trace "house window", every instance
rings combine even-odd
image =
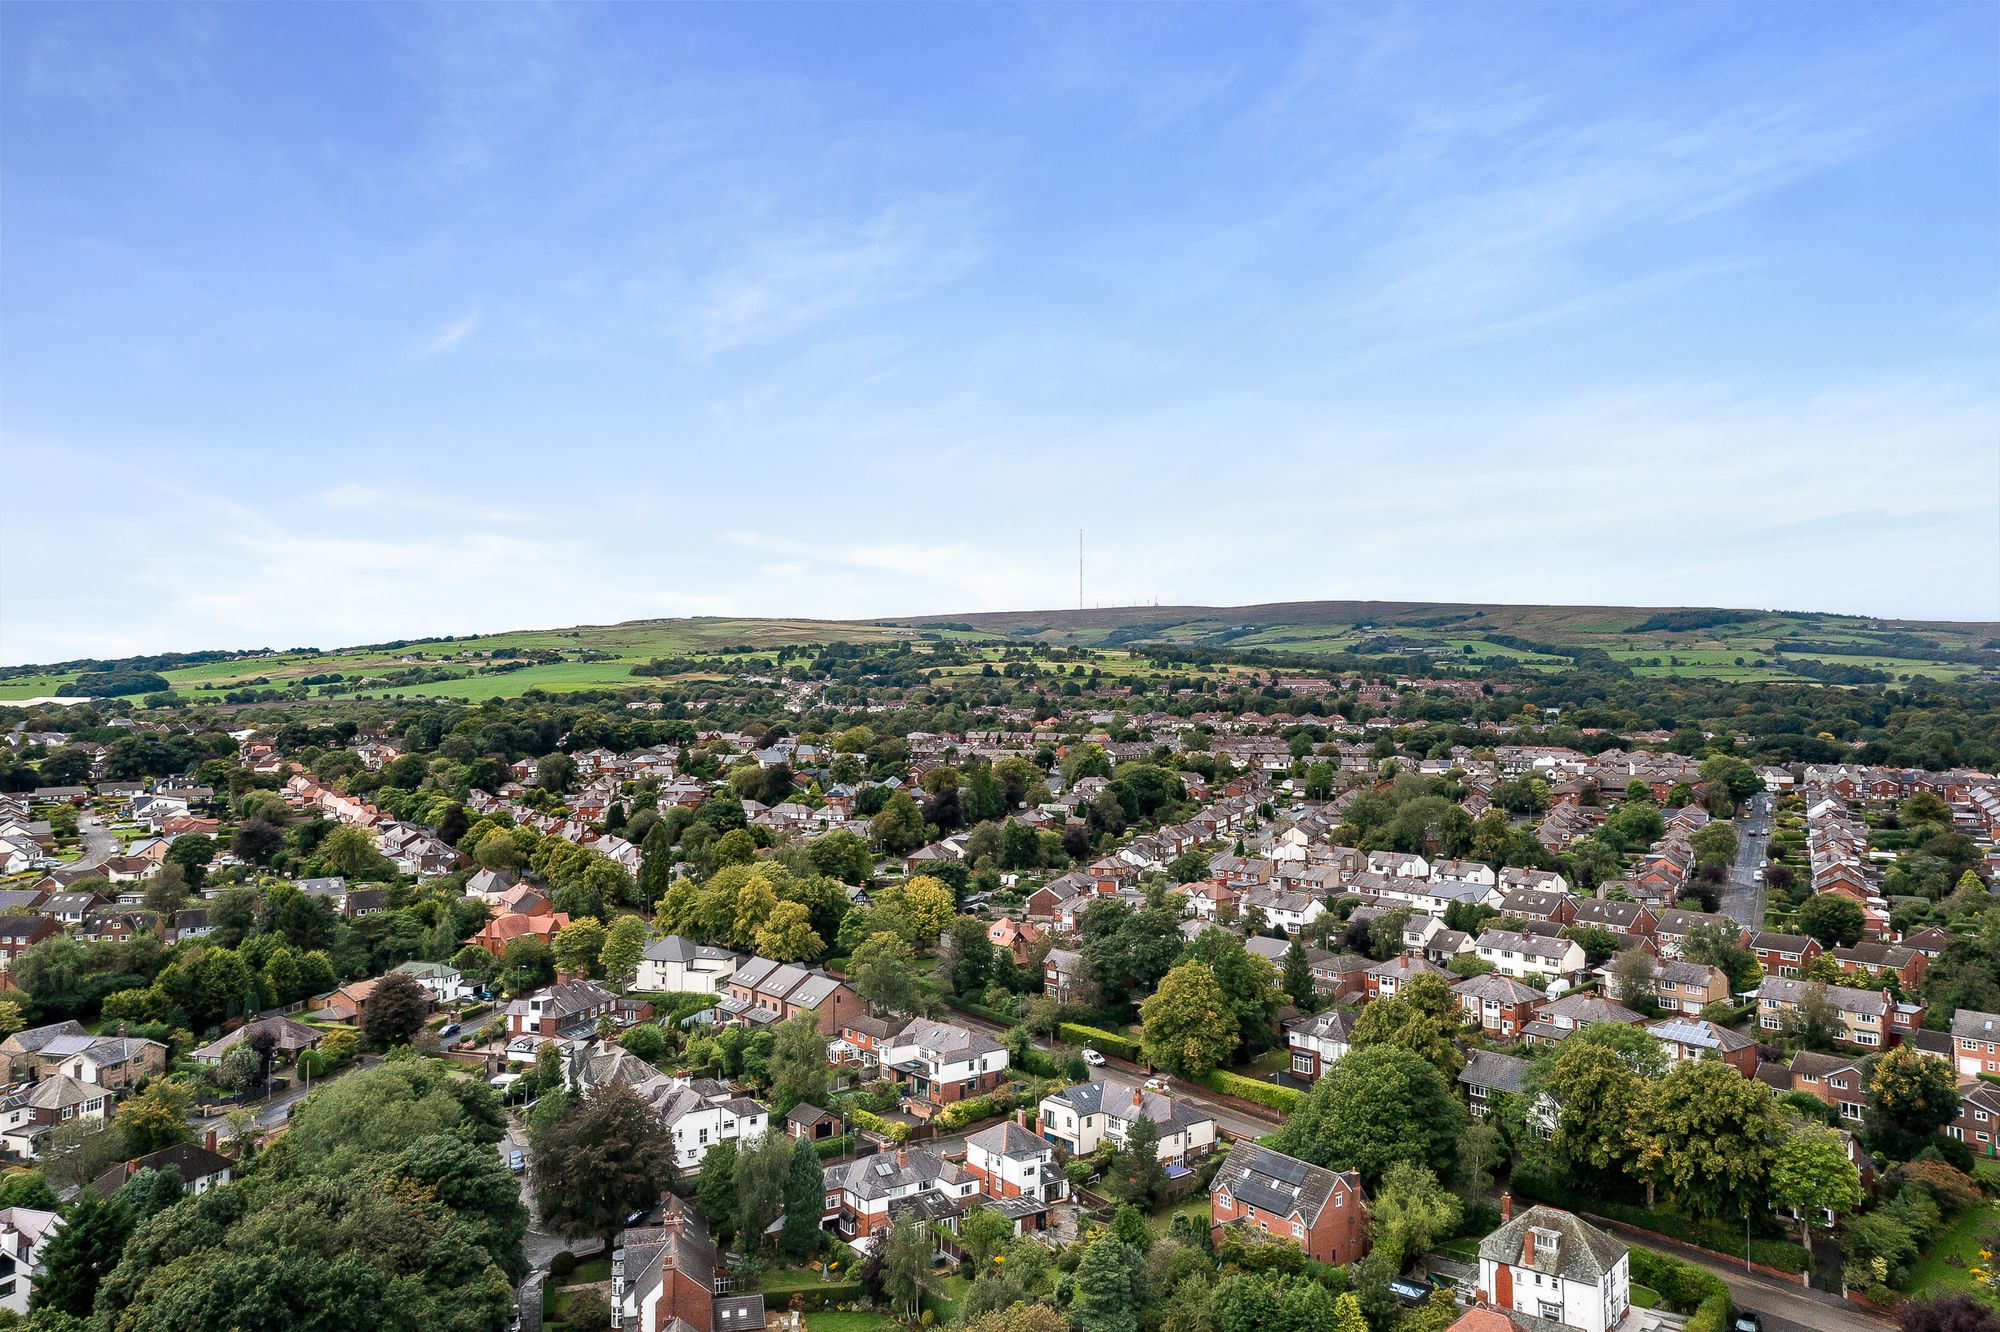
[[[1291,1224],[1291,1232],[1294,1238],[1301,1238],[1304,1234],[1304,1226],[1301,1221],[1295,1220]]]

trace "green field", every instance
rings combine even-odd
[[[1413,652],[1432,657],[1437,671],[1470,670],[1473,658],[1504,659],[1511,665],[1538,670],[1565,670],[1568,650],[1596,649],[1640,675],[1778,683],[1805,679],[1790,666],[1813,661],[1951,681],[2000,669],[2000,624],[1884,621],[1822,614],[1651,610],[1646,608],[1488,606],[1435,603],[1301,602],[1231,608],[1153,607],[974,614],[865,622],[704,617],[478,635],[409,645],[236,657],[164,672],[178,694],[192,702],[219,702],[223,691],[280,691],[302,677],[341,673],[344,697],[356,692],[356,680],[417,668],[452,671],[454,679],[411,685],[367,685],[360,693],[478,700],[515,696],[532,688],[556,692],[603,688],[657,688],[661,680],[631,675],[631,667],[657,658],[705,658],[732,648],[731,662],[744,662],[742,651],[831,642],[977,640],[1010,646],[1087,646],[1104,654],[1099,666],[1128,674],[1158,674],[1146,660],[1148,643],[1322,655],[1350,652]],[[0,680],[0,700],[59,693],[74,683],[74,672],[44,671]],[[566,658],[510,672],[479,674],[494,651],[557,653]],[[977,665],[945,667],[947,674],[976,674]],[[1003,654],[990,646],[979,654],[990,661]],[[1778,652],[1787,641],[1805,651]]]
[[[62,695],[66,687],[76,678],[74,673],[42,674],[0,680],[0,700],[18,699]]]

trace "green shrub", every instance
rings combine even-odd
[[[1293,1113],[1303,1104],[1307,1094],[1296,1090],[1246,1077],[1223,1070],[1213,1070],[1194,1081],[1216,1092],[1236,1097],[1285,1114]]]
[[[1073,1023],[1061,1023],[1057,1029],[1060,1039],[1095,1049],[1104,1054],[1121,1058],[1131,1062],[1140,1062],[1141,1051],[1139,1042],[1123,1034],[1102,1029]]]
[[[852,1133],[814,1142],[814,1149],[820,1159],[826,1160],[847,1155],[853,1151],[857,1138]]]

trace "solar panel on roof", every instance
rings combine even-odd
[[[1259,1160],[1255,1167],[1258,1172],[1295,1187],[1302,1184],[1306,1180],[1310,1167],[1304,1162],[1278,1155],[1270,1155]]]

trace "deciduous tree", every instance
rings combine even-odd
[[[1279,1133],[1278,1150],[1328,1168],[1360,1170],[1368,1187],[1375,1187],[1392,1164],[1407,1159],[1449,1172],[1454,1165],[1464,1116],[1441,1071],[1420,1057],[1398,1047],[1385,1045],[1355,1051],[1334,1064],[1313,1088],[1303,1104]]]
[[[1145,1055],[1149,1062],[1183,1076],[1199,1076],[1226,1062],[1239,1043],[1239,1035],[1223,991],[1208,967],[1198,962],[1189,962],[1170,970],[1140,1007]]]
[[[674,1148],[667,1131],[651,1107],[624,1084],[612,1083],[591,1090],[568,1116],[545,1128],[533,1141],[531,1181],[542,1222],[559,1233],[579,1237],[600,1237],[613,1244],[626,1215],[654,1204],[675,1173]]]

